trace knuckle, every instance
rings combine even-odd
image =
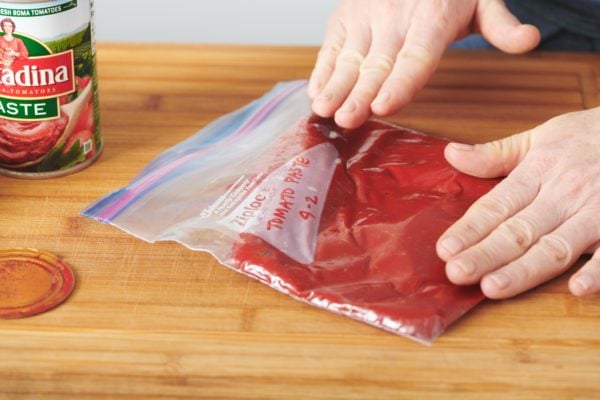
[[[317,75],[331,74],[335,69],[335,63],[331,60],[320,60],[315,64],[314,74]]]
[[[496,198],[482,198],[479,202],[478,206],[481,217],[488,221],[495,221],[504,220],[510,217],[511,213],[511,209],[505,200],[503,200]]]
[[[540,239],[539,244],[544,252],[550,257],[552,261],[561,264],[561,265],[566,264],[572,259],[573,251],[571,246],[563,237],[556,235],[546,235]]]
[[[513,135],[503,139],[492,141],[486,145],[489,145],[493,153],[497,155],[503,162],[503,169],[505,174],[508,174],[516,163],[524,158],[531,146],[531,135],[527,132],[524,133]]]
[[[469,236],[475,235],[476,236],[480,236],[483,234],[483,230],[481,228],[478,223],[472,222],[468,222],[465,226],[465,232],[466,234],[470,234]]]
[[[337,63],[340,65],[344,65],[356,68],[360,67],[364,60],[364,56],[360,52],[353,50],[345,50],[340,53],[337,59]]]
[[[513,217],[505,221],[501,228],[501,233],[511,241],[516,244],[522,249],[527,249],[534,243],[536,236],[536,230],[533,224],[525,219],[517,217]]]
[[[530,203],[535,196],[540,192],[541,188],[538,177],[529,177],[525,175],[522,175],[511,182],[511,194],[512,196],[510,201],[513,208],[521,208],[525,204]]]
[[[498,254],[498,250],[496,246],[475,246],[472,250],[473,259],[477,260],[477,264],[480,270],[488,271],[497,266],[499,261],[502,257]]]
[[[434,64],[434,59],[431,51],[426,45],[418,43],[413,43],[409,46],[404,47],[398,56],[401,59],[408,59],[412,63],[423,66],[430,66]]]
[[[380,74],[382,73],[387,75],[391,72],[393,68],[394,60],[390,57],[386,55],[382,54],[371,56],[367,57],[367,58],[361,67],[361,73],[373,73]]]
[[[531,266],[518,260],[510,271],[506,271],[511,278],[511,282],[529,283],[529,285],[537,280],[540,270],[535,266]]]
[[[507,150],[509,141],[507,140],[495,140],[487,144],[493,149],[496,154],[503,154],[508,151]]]
[[[555,275],[557,271],[556,265],[550,265],[538,262],[537,262],[530,257],[524,256],[510,264],[509,272],[513,275],[513,282],[517,283],[525,288],[530,288],[535,286],[550,278],[551,275]]]
[[[329,22],[329,26],[331,30],[337,38],[346,38],[348,30],[346,26],[348,17],[344,11],[346,11],[342,8],[338,8],[334,13],[331,18]]]
[[[329,45],[325,45],[321,48],[319,52],[318,57],[322,59],[335,59],[341,51],[341,47],[339,45],[335,44],[331,44]]]
[[[464,227],[464,231],[461,232],[462,235],[466,237],[473,238],[483,238],[487,233],[483,227],[481,225],[474,221],[468,221]]]

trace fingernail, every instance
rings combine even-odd
[[[447,252],[449,256],[452,256],[458,253],[463,249],[463,245],[462,243],[458,238],[454,237],[449,237],[445,239],[440,243],[440,246],[443,250]]]
[[[455,149],[461,151],[469,151],[473,150],[474,146],[469,144],[459,143],[451,143],[450,146]]]
[[[575,278],[575,279],[574,283],[579,286],[582,290],[583,292],[587,292],[588,291],[592,288],[593,284],[593,280],[590,276],[586,275],[582,275]]]
[[[351,101],[343,104],[343,105],[338,111],[342,113],[347,113],[354,112],[356,109],[357,108],[355,103]]]
[[[391,96],[389,92],[385,92],[383,93],[382,93],[378,96],[375,99],[372,103],[374,106],[379,104],[383,104],[389,102]]]
[[[489,277],[492,281],[497,287],[497,288],[502,290],[507,288],[510,285],[511,281],[509,277],[506,274],[502,273],[496,273],[489,276]]]

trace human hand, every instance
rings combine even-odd
[[[534,287],[562,273],[584,253],[593,253],[592,257],[569,281],[570,292],[579,296],[600,291],[600,107],[594,109],[562,115],[533,129],[502,140],[479,145],[449,144],[444,152],[448,161],[462,172],[481,177],[508,176],[490,192],[472,205],[465,215],[443,234],[437,244],[438,255],[446,262],[446,272],[449,279],[456,284],[474,284],[480,282],[483,293],[490,298],[507,298]]]
[[[539,41],[539,33],[536,27],[521,24],[506,8],[502,0],[398,0],[384,1],[362,0],[343,0],[331,16],[325,39],[309,83],[309,95],[313,100],[313,111],[323,117],[335,117],[337,124],[346,128],[356,128],[368,119],[372,113],[381,116],[393,114],[408,103],[425,84],[433,73],[444,52],[451,42],[472,32],[479,32],[495,46],[508,53],[520,53],[533,49]]]

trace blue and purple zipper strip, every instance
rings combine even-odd
[[[284,89],[274,95],[247,117],[239,127],[215,143],[185,155],[153,170],[148,171],[146,175],[142,175],[137,178],[126,188],[118,190],[98,201],[84,210],[82,215],[96,219],[102,222],[110,223],[132,204],[156,187],[179,175],[178,171],[185,165],[211,151],[234,142],[246,135],[263,122],[279,105],[296,92],[305,88],[306,80],[288,82]]]

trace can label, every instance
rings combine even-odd
[[[29,175],[60,176],[82,168],[93,160],[103,148],[99,128],[93,18],[93,0],[60,0],[23,3],[0,2],[0,172],[11,175],[14,171],[18,176]]]

